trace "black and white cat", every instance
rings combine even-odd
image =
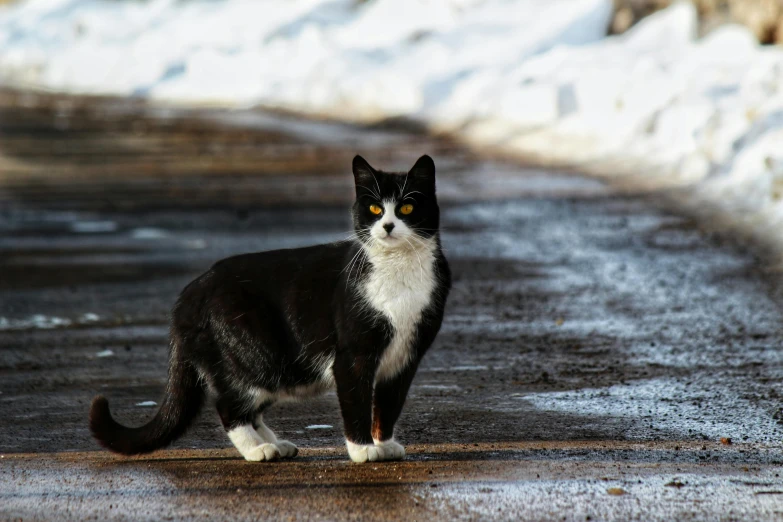
[[[230,440],[248,461],[264,461],[296,456],[297,447],[279,438],[263,423],[263,411],[278,400],[305,398],[336,387],[344,424],[346,443],[350,458],[356,462],[402,459],[405,449],[393,439],[393,431],[419,363],[440,329],[451,280],[448,264],[441,250],[435,183],[435,166],[430,156],[422,156],[408,173],[387,173],[374,169],[358,155],[352,162],[357,197],[352,209],[355,238],[325,245],[241,255],[222,260],[184,289],[172,312],[168,382],[160,409],[150,422],[139,428],[126,428],[112,419],[106,398],[96,396],[90,410],[90,428],[95,438],[108,449],[126,455],[147,453],[167,445],[182,435],[207,398],[213,399]]]

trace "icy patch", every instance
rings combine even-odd
[[[154,407],[158,404],[154,401],[144,401],[142,402],[136,403],[135,406],[140,407]]]
[[[168,232],[162,229],[149,227],[143,227],[131,230],[131,237],[134,239],[161,239],[165,238],[169,236]]]
[[[456,385],[446,385],[424,384],[416,385],[416,387],[425,389],[440,390],[461,390],[462,388]]]
[[[309,430],[332,429],[334,427],[331,425],[319,424],[315,424],[317,425],[310,425],[305,428]]]
[[[117,224],[112,221],[78,221],[70,224],[71,231],[77,233],[107,233],[117,231]]]
[[[0,317],[0,330],[16,330],[39,329],[50,329],[69,326],[73,323],[71,320],[65,318],[41,315],[34,315],[25,319],[11,319]]]
[[[733,392],[726,387],[705,389],[695,384],[687,384],[669,379],[656,379],[623,385],[617,385],[606,388],[591,389],[523,395],[515,398],[531,402],[537,409],[571,413],[584,416],[588,415],[618,417],[637,420],[637,425],[630,427],[624,435],[630,439],[649,438],[651,429],[677,433],[682,437],[697,437],[703,435],[713,440],[728,436],[734,440],[756,442],[772,439],[779,440],[783,433],[774,418],[756,405]],[[713,403],[721,404],[720,408],[710,408]]]
[[[191,240],[185,240],[183,243],[185,247],[196,250],[205,249],[207,245],[206,241],[202,239],[193,239]]]
[[[485,365],[458,365],[460,366],[446,367],[440,367],[422,368],[423,371],[441,372],[460,371],[482,371],[490,369]]]
[[[96,314],[88,312],[82,315],[76,320],[61,317],[38,314],[25,318],[10,318],[0,317],[0,331],[5,330],[53,329],[58,328],[63,328],[75,325],[90,324],[99,321],[100,317]]]
[[[95,353],[96,357],[102,358],[114,356],[115,355],[113,351],[109,349],[108,349]]]

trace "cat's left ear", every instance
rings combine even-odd
[[[372,194],[372,193],[376,192],[377,185],[377,181],[375,177],[375,171],[363,157],[359,155],[356,155],[353,160],[352,166],[353,174],[354,174],[357,197],[359,196],[360,189],[364,189]]]
[[[434,193],[435,188],[435,164],[431,157],[427,155],[421,156],[410,170],[409,175],[415,180],[431,188]]]

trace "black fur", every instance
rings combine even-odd
[[[144,453],[163,447],[180,437],[198,412],[206,395],[213,397],[225,429],[254,422],[255,416],[270,404],[255,402],[251,390],[263,389],[273,393],[320,382],[318,363],[333,358],[332,368],[347,439],[360,445],[390,439],[419,363],[440,328],[450,284],[450,272],[438,240],[439,212],[435,192],[435,168],[431,158],[423,156],[407,174],[386,173],[375,170],[358,155],[353,162],[357,198],[352,210],[354,228],[359,239],[309,247],[239,255],[219,262],[183,290],[172,312],[169,377],[163,401],[154,419],[140,428],[125,428],[112,419],[105,397],[95,397],[90,412],[90,427],[94,437],[106,448],[125,455]],[[375,384],[376,369],[393,335],[393,327],[383,315],[368,311],[356,289],[371,268],[368,263],[355,263],[347,270],[355,256],[365,256],[361,241],[378,218],[368,208],[380,198],[401,197],[401,186],[408,195],[404,203],[413,203],[413,213],[400,217],[420,238],[434,238],[437,243],[435,270],[438,283],[418,325],[411,361],[399,374]]]

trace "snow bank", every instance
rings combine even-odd
[[[450,92],[470,78],[502,78],[505,72],[531,56],[562,44],[582,45],[602,39],[611,9],[607,0],[443,1],[404,0],[375,0],[362,5],[353,0],[258,1],[254,0],[117,2],[91,0],[32,0],[0,11],[0,76],[69,91],[134,95],[193,102],[212,102],[242,105],[259,103],[364,120],[388,116],[426,117],[451,109]]]
[[[783,49],[759,47],[747,29],[726,25],[701,40],[696,38],[696,11],[690,4],[677,4],[646,19],[621,37],[604,37],[612,12],[612,0],[369,0],[294,0],[283,2],[244,0],[117,2],[90,0],[30,0],[0,9],[0,81],[18,86],[31,85],[76,92],[140,95],[160,100],[240,106],[261,105],[354,121],[370,121],[390,117],[408,117],[493,150],[574,165],[608,175],[632,174],[631,179],[655,186],[692,185],[698,198],[720,205],[739,221],[782,243],[783,207]]]

